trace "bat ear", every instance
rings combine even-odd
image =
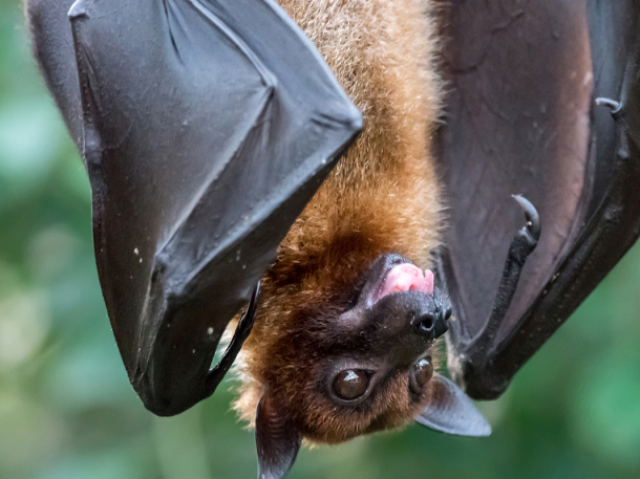
[[[301,444],[302,436],[295,424],[288,408],[269,392],[265,392],[260,401],[257,410],[255,431],[258,459],[258,479],[279,479],[285,476],[293,465]]]
[[[491,434],[491,427],[475,407],[470,399],[458,386],[448,379],[436,373],[430,381],[430,401],[415,418],[418,423],[435,430],[445,433],[466,436],[487,436]]]

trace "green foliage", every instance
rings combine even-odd
[[[227,381],[213,398],[176,418],[159,419],[146,412],[130,387],[109,326],[99,288],[91,241],[89,180],[31,58],[19,0],[0,0],[0,270],[0,477],[12,479],[193,479],[254,477],[256,464],[252,433],[241,428],[228,406],[232,398]],[[494,435],[487,439],[452,438],[413,426],[402,432],[358,439],[342,446],[302,451],[290,478],[488,478],[640,478],[640,243],[518,376],[504,398],[481,406],[494,426]]]

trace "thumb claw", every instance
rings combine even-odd
[[[527,224],[523,230],[523,233],[528,232],[536,243],[540,236],[541,231],[539,214],[538,214],[537,210],[529,200],[520,195],[511,195],[517,201],[524,211]]]

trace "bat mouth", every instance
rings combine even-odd
[[[401,361],[415,361],[415,355],[420,354],[448,329],[447,321],[451,314],[450,303],[442,291],[434,286],[434,273],[428,269],[424,271],[402,256],[395,254],[385,254],[375,260],[366,276],[364,286],[355,305],[347,310],[339,316],[339,321],[349,329],[358,332],[359,338],[364,334],[372,334],[370,344],[384,345],[383,350],[394,349],[399,341],[403,345],[400,349],[404,352]]]
[[[427,268],[424,272],[416,266],[411,263],[404,263],[392,267],[384,276],[380,282],[379,286],[371,299],[373,304],[375,304],[384,297],[393,293],[409,291],[415,291],[427,294],[433,294],[434,288],[434,275],[432,271]]]
[[[432,295],[434,292],[434,274],[430,269],[422,270],[405,258],[398,255],[385,255],[373,266],[368,283],[364,289],[367,307],[372,307],[382,299],[387,296],[392,294],[413,291],[427,295]]]

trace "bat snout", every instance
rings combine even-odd
[[[381,300],[372,308],[361,311],[363,316],[357,334],[366,336],[368,344],[385,356],[392,357],[394,364],[405,367],[431,347],[434,341],[448,330],[448,321],[451,315],[451,307],[447,300],[437,289],[431,294],[412,291],[390,294]]]
[[[427,350],[437,338],[441,337],[449,328],[448,321],[451,316],[451,306],[447,296],[440,288],[435,287],[433,274],[428,270],[424,273],[399,255],[382,255],[374,264],[367,275],[365,283],[356,305],[339,316],[339,322],[343,328],[343,339],[347,335],[359,339],[370,350],[385,356],[392,355],[396,364],[407,365]]]
[[[379,324],[386,330],[391,332],[416,334],[427,340],[433,340],[443,335],[448,329],[448,321],[451,315],[451,307],[448,301],[440,291],[436,289],[432,294],[410,291],[392,294],[384,298],[368,311],[369,322],[374,322]]]

